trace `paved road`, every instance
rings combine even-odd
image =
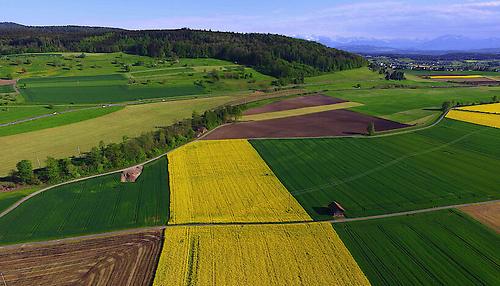
[[[469,206],[483,205],[496,203],[500,202],[500,200],[491,200],[493,201],[488,201],[473,203],[460,204],[423,209],[379,215],[353,218],[337,219],[314,221],[310,220],[304,221],[265,222],[246,222],[224,223],[192,223],[168,225],[121,230],[82,236],[65,238],[47,241],[23,243],[4,246],[0,246],[0,251],[3,250],[14,248],[30,246],[38,246],[49,245],[68,242],[77,242],[85,239],[89,239],[107,237],[117,235],[131,234],[156,230],[163,230],[169,228],[184,227],[188,226],[195,227],[206,227],[229,226],[264,225],[293,225],[326,223],[331,223],[335,224],[379,219],[412,215],[416,214],[432,212],[442,210],[459,208]]]

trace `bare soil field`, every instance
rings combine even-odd
[[[12,85],[16,83],[16,80],[8,80],[0,79],[0,85]]]
[[[383,131],[400,128],[407,127],[408,125],[347,110],[333,110],[298,116],[260,121],[244,122],[236,123],[220,127],[207,135],[202,139],[209,140],[233,139],[270,138],[310,137],[339,136],[365,134],[367,133],[367,128],[370,122],[374,123],[376,131]]]
[[[248,110],[243,113],[245,115],[259,114],[263,113],[279,111],[287,110],[296,109],[307,107],[319,106],[339,103],[346,102],[345,100],[323,95],[312,95],[310,96],[303,96],[287,99],[277,102],[272,103],[264,106],[253,108]]]
[[[500,233],[500,202],[495,202],[497,203],[463,207],[459,209],[463,211],[479,221],[484,224],[491,227],[493,229],[498,233]]]
[[[21,285],[150,285],[152,281],[161,249],[162,230],[131,234],[124,234],[98,238],[87,238],[82,240],[50,243],[41,245],[34,244],[25,246],[0,248],[0,271],[4,276],[5,282],[7,286]],[[4,282],[0,280],[0,286]]]
[[[296,95],[300,95],[306,93],[306,91],[302,89],[285,89],[287,90],[282,90],[270,92],[267,92],[257,91],[249,95],[239,99],[233,101],[227,104],[234,105],[239,105],[262,100],[267,99],[279,97],[283,97]]]

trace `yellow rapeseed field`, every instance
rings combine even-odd
[[[496,113],[500,113],[500,103],[495,103],[491,104],[486,104],[471,106],[467,106],[459,108],[458,109],[462,110],[466,110],[483,112]]]
[[[174,285],[369,285],[369,281],[359,267],[350,253],[329,223],[317,224],[283,225],[209,226],[174,227],[166,229],[164,245],[154,280],[153,286]]]
[[[448,75],[446,76],[430,76],[431,79],[469,79],[482,78],[485,76],[479,75]]]
[[[500,128],[500,114],[491,114],[483,113],[471,112],[456,110],[451,110],[446,117],[452,119],[463,121],[471,123],[480,125],[493,127]]]
[[[356,102],[344,102],[340,103],[324,105],[308,107],[279,111],[269,112],[257,114],[243,116],[241,120],[246,121],[257,121],[273,119],[304,115],[309,114],[321,112],[341,109],[345,109],[359,106],[364,105]]]
[[[170,217],[169,224],[176,224],[200,222],[262,222],[312,220],[309,216],[290,193],[285,188],[247,140],[218,140],[216,141],[199,141],[188,144],[168,154],[169,165],[168,165],[170,185]]]

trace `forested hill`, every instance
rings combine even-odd
[[[98,27],[62,26],[31,27],[12,23],[0,23],[0,54],[67,51],[102,52],[115,52],[122,51],[134,54],[156,57],[186,57],[190,58],[209,57],[226,60],[254,67],[258,70],[266,74],[282,78],[299,78],[324,72],[335,71],[356,68],[367,64],[366,60],[360,56],[324,46],[318,43],[278,35],[253,33],[249,34],[225,32],[216,32],[185,29],[173,30],[146,30],[140,31]]]

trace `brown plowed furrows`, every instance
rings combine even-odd
[[[259,138],[275,138],[308,137],[343,136],[349,135],[367,134],[367,128],[370,122],[374,123],[376,131],[383,131],[400,128],[407,127],[407,125],[384,119],[366,115],[347,110],[333,110],[328,111],[298,116],[268,120],[236,123],[224,126],[215,130],[202,139],[207,140],[232,139]]]
[[[109,236],[111,237],[85,239],[80,241],[58,242],[50,245],[36,246],[37,245],[0,250],[0,271],[4,276],[7,286],[18,285],[149,285],[153,279],[157,261],[161,250],[162,230],[141,233]],[[0,286],[4,282],[0,280]]]
[[[500,233],[500,202],[495,202],[495,203],[480,205],[469,206],[460,208],[460,209],[484,224],[491,227],[493,229],[498,233]]]
[[[233,101],[227,104],[231,105],[238,105],[248,103],[265,99],[288,96],[304,94],[306,91],[302,89],[286,89],[288,90],[284,90],[269,92],[262,92],[258,91],[234,101]]]
[[[287,99],[269,104],[267,105],[250,109],[244,112],[244,115],[248,115],[264,113],[278,111],[297,109],[307,107],[326,105],[339,103],[346,102],[345,100],[323,95],[313,95],[309,96],[303,96]]]

